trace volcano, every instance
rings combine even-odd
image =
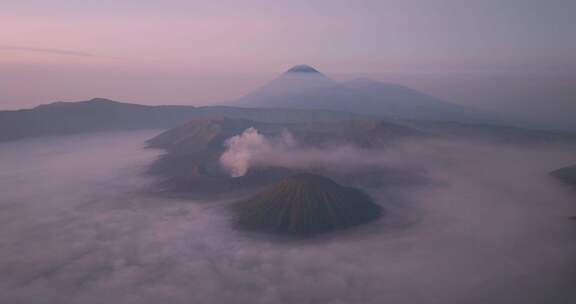
[[[354,188],[346,187],[340,185],[330,179],[316,174],[302,173],[286,178],[250,199],[237,203],[238,214],[237,223],[240,227],[252,230],[285,234],[305,236],[347,228],[371,221],[380,217],[382,213],[381,207],[373,202],[369,196],[361,191]]]
[[[384,118],[405,119],[431,121],[449,121],[482,123],[498,121],[498,117],[491,113],[444,101],[433,96],[398,84],[381,82],[364,78],[345,82],[334,81],[314,67],[303,64],[294,66],[263,86],[231,103],[233,105],[247,107],[274,108],[307,109],[320,109],[341,111]]]

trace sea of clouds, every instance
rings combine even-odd
[[[389,163],[411,163],[424,169],[430,184],[377,190],[371,193],[389,212],[382,220],[353,230],[300,241],[282,240],[234,230],[229,224],[232,215],[227,207],[232,201],[195,201],[162,197],[150,192],[154,179],[143,174],[145,167],[161,152],[143,148],[143,142],[155,134],[150,132],[126,132],[122,133],[81,135],[25,140],[0,144],[0,303],[60,304],[133,303],[390,303],[398,304],[471,303],[509,304],[514,303],[574,303],[576,292],[573,287],[576,276],[576,224],[568,217],[576,214],[576,193],[547,175],[550,170],[576,162],[573,146],[499,146],[473,142],[427,141],[407,143],[383,152],[382,159]]]

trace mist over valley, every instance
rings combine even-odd
[[[410,163],[424,170],[426,182],[365,189],[386,212],[381,219],[349,230],[302,239],[285,238],[236,229],[231,223],[235,217],[230,207],[237,199],[195,199],[168,197],[153,191],[156,177],[145,174],[147,166],[163,152],[145,147],[144,142],[161,131],[131,131],[127,132],[40,138],[0,144],[2,208],[1,220],[0,297],[3,302],[38,303],[155,303],[159,302],[182,303],[196,302],[211,303],[298,303],[314,301],[356,303],[430,303],[431,297],[440,302],[483,303],[488,299],[492,303],[569,303],[576,296],[573,292],[574,222],[567,217],[575,213],[573,190],[548,175],[548,171],[573,161],[573,146],[564,144],[524,147],[465,140],[425,140],[401,144],[381,152],[388,165]]]

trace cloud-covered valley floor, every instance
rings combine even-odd
[[[233,230],[230,226],[229,201],[197,201],[161,197],[148,191],[154,180],[143,174],[145,166],[161,152],[143,148],[143,142],[156,134],[152,132],[127,132],[34,139],[0,144],[0,303],[91,303],[392,303],[396,304],[441,303],[573,303],[576,299],[576,223],[568,218],[576,213],[576,193],[547,176],[548,171],[576,162],[575,147],[519,147],[491,145],[471,142],[424,142],[389,150],[389,160],[421,166],[432,183],[428,185],[370,193],[391,212],[380,221],[351,231],[304,241],[278,241]],[[386,202],[392,197],[402,197],[402,202]]]

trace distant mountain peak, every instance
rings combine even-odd
[[[297,73],[316,74],[323,74],[316,69],[311,66],[304,64],[299,64],[301,65],[296,65],[285,72],[288,73]]]

